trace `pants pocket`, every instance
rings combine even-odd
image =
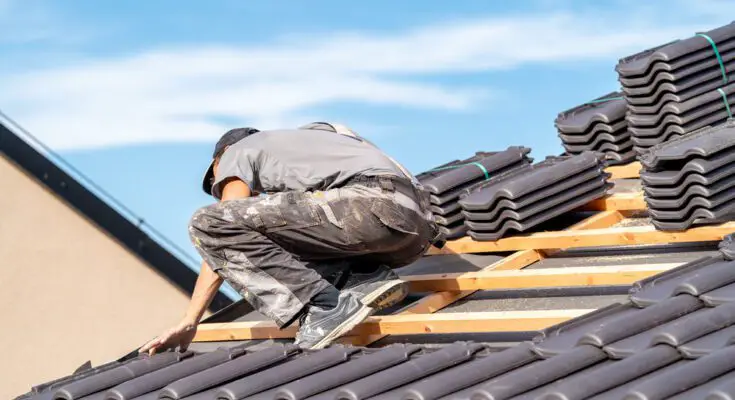
[[[384,225],[391,229],[410,235],[418,235],[419,229],[414,218],[409,213],[409,211],[398,205],[390,201],[381,199],[371,202],[370,210]]]
[[[322,223],[321,218],[317,210],[317,205],[303,193],[291,192],[277,194],[278,199],[272,199],[264,201],[260,204],[256,205],[257,214],[255,216],[258,221],[258,225],[267,232],[275,232],[285,230],[290,230],[301,229],[316,226]]]

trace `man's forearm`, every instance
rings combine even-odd
[[[222,278],[212,270],[206,262],[202,262],[201,271],[195,285],[189,306],[183,320],[187,324],[194,325],[198,324],[209,305],[214,298],[222,283]]]

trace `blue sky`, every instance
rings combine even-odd
[[[213,144],[221,133],[234,126],[291,127],[318,119],[345,122],[416,172],[482,150],[499,150],[511,145],[530,146],[536,160],[562,151],[552,122],[559,112],[618,88],[614,67],[618,59],[650,47],[729,23],[734,0],[637,0],[428,1],[424,0],[351,2],[325,0],[311,1],[166,0],[115,2],[84,0],[0,0],[0,108],[192,257],[196,257],[186,235],[186,223],[195,209],[213,201],[200,191],[199,183]]]

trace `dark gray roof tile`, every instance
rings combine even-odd
[[[403,400],[434,400],[495,377],[538,360],[538,356],[532,352],[528,343],[524,343],[513,348],[486,356],[480,357],[475,360],[432,376],[407,386]]]
[[[713,68],[719,68],[719,62],[707,49],[703,49],[678,58],[669,62],[657,62],[653,64],[647,74],[633,77],[619,76],[619,82],[625,87],[633,87],[646,86],[661,80],[676,81],[701,71]],[[735,41],[731,40],[717,45],[723,60],[730,60],[735,54]]]
[[[674,295],[681,294],[689,294],[693,296],[700,296],[710,291],[735,282],[735,261],[728,260],[709,265],[706,269],[706,272],[689,275],[674,289]]]
[[[643,382],[656,378],[668,372],[685,366],[693,361],[682,360],[668,365],[662,368],[655,370],[649,374],[643,375],[638,378],[587,399],[585,400],[620,400],[624,399],[629,390]]]
[[[688,295],[678,295],[667,300],[643,309],[639,310],[624,317],[611,318],[601,323],[580,338],[579,343],[602,347],[614,342],[656,327],[662,324],[680,317],[705,306],[698,298]]]
[[[484,348],[478,344],[456,343],[443,349],[417,357],[407,362],[385,370],[351,383],[345,384],[338,393],[338,398],[351,400],[364,399],[379,394],[445,369],[462,363],[471,359],[475,353]]]
[[[653,83],[645,86],[631,87],[623,86],[622,89],[625,99],[631,104],[640,105],[663,104],[659,99],[664,93],[678,94],[677,102],[683,102],[714,89],[710,86],[718,80],[719,86],[723,83],[721,70],[718,68],[710,68],[682,78],[681,80],[671,81],[664,81],[657,83]],[[728,59],[725,65],[732,68],[732,63]]]
[[[684,57],[696,52],[700,52],[705,53],[710,52],[709,56],[711,57],[711,48],[709,43],[702,37],[693,36],[683,40],[677,40],[620,59],[616,67],[616,71],[623,76],[639,76],[647,74],[655,63],[660,62],[673,62]],[[704,32],[716,42],[720,44],[727,42],[735,36],[735,22],[712,30]]]
[[[718,331],[735,323],[735,303],[729,303],[716,307],[698,311],[678,319],[672,323],[667,324],[654,335],[651,340],[653,345],[662,344],[667,344],[674,347],[680,346],[693,340]]]
[[[54,399],[75,400],[108,388],[179,362],[193,355],[192,351],[183,353],[173,352],[166,352],[149,357],[145,357],[117,367],[62,386],[55,391]]]
[[[735,337],[735,326],[731,326],[721,329],[679,346],[679,351],[687,358],[693,359],[698,358],[719,350],[727,346],[732,338]]]
[[[579,346],[573,350],[545,360],[518,369],[491,380],[474,392],[472,398],[477,400],[484,399],[492,400],[507,399],[570,375],[604,360],[606,356],[600,349],[593,346]]]
[[[339,346],[329,348],[319,352],[308,352],[294,359],[273,367],[226,384],[217,391],[217,396],[221,399],[238,400],[281,385],[296,379],[301,378],[349,360],[350,356],[358,352],[358,348],[349,348]]]
[[[660,344],[667,344],[676,346],[669,343],[661,343],[656,340],[659,334],[668,334],[666,337],[671,335],[672,331],[682,330],[681,324],[686,322],[695,320],[695,317],[712,310],[708,309],[699,309],[674,320],[668,322],[655,327],[614,342],[604,346],[604,350],[609,354],[611,358],[620,359],[632,356]]]
[[[547,186],[592,169],[600,169],[604,167],[599,157],[593,153],[589,152],[577,156],[567,157],[550,157],[545,160],[509,174],[492,179],[476,191],[460,200],[460,204],[466,211],[484,211],[494,208],[496,203],[503,198],[514,200]]]
[[[412,345],[391,345],[375,352],[358,357],[346,363],[288,383],[274,392],[279,399],[294,400],[303,399],[315,394],[323,392],[379,372],[409,360],[413,354],[420,350],[420,346]]]
[[[517,396],[512,397],[513,400],[537,400],[550,395],[553,393],[559,393],[560,387],[563,391],[567,385],[575,385],[581,381],[586,381],[588,376],[615,363],[613,360],[603,360],[584,369],[580,370],[575,373],[556,380],[552,383],[542,386],[536,388]]]
[[[540,355],[544,357],[550,357],[567,352],[575,348],[583,336],[605,321],[616,318],[625,318],[637,312],[637,308],[629,303],[625,304],[619,303],[598,309],[583,316],[552,326],[541,331],[540,333],[534,340],[533,350]]]
[[[532,159],[528,158],[524,158],[518,161],[500,168],[495,169],[485,168],[489,172],[486,178],[484,171],[474,164],[463,168],[472,167],[478,176],[469,183],[456,186],[440,194],[430,194],[430,201],[432,205],[443,207],[448,207],[457,201],[462,197],[474,191],[486,183],[494,176],[501,175],[517,169],[522,168],[530,164]]]
[[[503,151],[472,158],[448,166],[438,167],[436,168],[444,168],[454,166],[458,167],[444,170],[434,176],[430,174],[423,175],[422,183],[432,194],[437,195],[443,194],[450,190],[472,183],[479,179],[483,181],[484,177],[483,171],[471,163],[478,163],[482,165],[490,172],[493,172],[520,162],[529,161],[527,154],[532,150],[529,148],[516,146],[512,146]],[[421,173],[418,177],[422,177]]]
[[[259,352],[249,353],[233,360],[180,379],[166,386],[161,392],[161,398],[176,400],[184,398],[192,394],[217,386],[226,382],[275,364],[284,360],[298,352],[298,348],[292,345],[275,346]]]
[[[538,399],[547,400],[582,400],[620,386],[628,382],[681,360],[681,355],[672,347],[660,345],[638,353],[622,361],[603,363],[600,368],[590,368],[549,388],[545,395]]]
[[[565,151],[571,154],[580,154],[586,151],[590,151],[604,153],[624,153],[632,149],[633,143],[629,136],[623,139],[620,139],[614,142],[606,140],[597,140],[590,144],[575,145],[571,144],[563,144]]]
[[[731,199],[710,209],[704,206],[692,207],[686,210],[686,219],[666,219],[658,215],[652,218],[652,223],[658,230],[665,231],[683,231],[695,226],[704,225],[708,225],[724,223],[735,219],[735,199]]]
[[[650,208],[657,209],[675,209],[680,210],[691,203],[698,198],[702,198],[712,202],[717,201],[716,196],[731,190],[735,187],[735,169],[732,170],[733,174],[720,181],[713,184],[711,182],[707,185],[695,184],[682,188],[677,187],[671,191],[674,195],[663,197],[646,195],[646,201]]]
[[[614,131],[608,129],[618,123],[625,117],[626,107],[626,102],[621,98],[622,92],[612,92],[599,97],[587,103],[582,104],[559,114],[555,120],[554,124],[559,131],[566,134],[582,134],[601,129],[609,132]]]
[[[637,128],[641,136],[656,136],[661,126],[672,123],[679,125],[683,125],[698,118],[719,110],[726,107],[720,92],[716,90],[699,95],[683,102],[672,102],[666,103],[656,114],[645,114],[631,113],[626,118],[628,125]],[[735,84],[730,84],[720,88],[729,98],[735,93]],[[719,73],[719,66],[717,66],[714,71]],[[735,103],[735,96],[729,101]],[[735,58],[731,66],[735,67]],[[643,134],[643,132],[648,132],[651,134]]]
[[[625,399],[638,399],[642,400],[657,399],[664,399],[690,389],[735,369],[735,347],[731,346],[693,361],[678,368],[671,369],[657,376],[640,383],[631,388],[626,394]]]
[[[649,306],[663,301],[675,295],[676,290],[681,284],[689,279],[704,273],[709,267],[725,261],[720,257],[708,256],[696,260],[664,272],[639,281],[633,284],[630,297],[632,302],[641,307]]]
[[[569,198],[567,194],[551,196],[542,204],[531,206],[535,211],[533,215],[526,219],[519,220],[507,219],[495,230],[486,229],[482,224],[475,223],[471,221],[465,221],[465,225],[469,228],[468,235],[474,239],[480,241],[490,241],[497,240],[507,235],[512,231],[519,232],[529,232],[534,228],[553,219],[561,216],[595,200],[604,197],[609,191],[612,184],[610,183],[585,192],[564,201],[559,201],[565,197]]]
[[[687,400],[694,399],[717,400],[731,400],[735,399],[735,386],[732,384],[735,383],[735,372],[731,372],[720,376],[692,389],[682,392],[672,397],[670,397],[666,400]]]
[[[661,144],[651,149],[650,153],[641,159],[644,168],[653,171],[657,171],[666,168],[666,164],[686,161],[691,158],[700,157],[710,157],[727,150],[735,147],[735,122],[704,129],[673,141]]]
[[[232,348],[224,348],[208,353],[192,357],[183,361],[124,382],[108,390],[107,394],[107,398],[111,400],[129,400],[153,391],[160,389],[173,382],[179,379],[187,377],[201,371],[217,366],[233,359],[245,353],[245,349],[241,346]]]
[[[629,137],[627,130],[627,123],[622,116],[620,119],[610,124],[604,123],[597,123],[593,125],[592,129],[578,133],[573,132],[559,131],[559,137],[566,143],[575,144],[587,144],[601,138],[611,141],[615,141],[624,136]]]
[[[708,158],[694,157],[688,160],[683,166],[671,170],[651,171],[644,169],[640,171],[640,179],[642,183],[649,187],[674,188],[680,188],[684,189],[687,185],[686,178],[699,176],[706,179],[699,182],[704,185],[711,184],[728,177],[733,174],[732,170],[735,166],[735,152],[722,152]]]
[[[521,213],[525,207],[531,206],[535,203],[542,202],[549,197],[561,193],[566,194],[568,190],[583,190],[579,193],[583,193],[588,190],[604,185],[609,175],[603,174],[597,169],[589,169],[578,174],[562,180],[556,184],[541,188],[541,189],[519,197],[515,199],[502,198],[488,210],[478,211],[461,211],[467,220],[480,222],[497,220],[500,213],[507,210]],[[515,219],[522,219],[530,214],[527,213],[522,216],[520,215],[515,216]]]
[[[704,293],[699,297],[704,301],[706,305],[712,307],[731,302],[735,302],[735,284],[729,284]]]

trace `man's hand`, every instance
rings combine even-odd
[[[166,331],[158,337],[150,341],[140,348],[139,353],[147,352],[151,355],[158,351],[179,347],[179,351],[185,351],[193,339],[197,331],[197,325],[209,304],[216,294],[222,282],[222,278],[214,272],[204,261],[194,289],[189,307],[183,321],[176,326]],[[221,202],[225,201],[250,197],[252,194],[248,185],[241,180],[236,178],[225,180]]]
[[[186,350],[193,339],[197,331],[197,325],[191,323],[183,322],[166,331],[158,337],[145,344],[139,351],[139,353],[143,353],[148,352],[150,356],[156,353],[156,352],[178,347],[181,352]]]

